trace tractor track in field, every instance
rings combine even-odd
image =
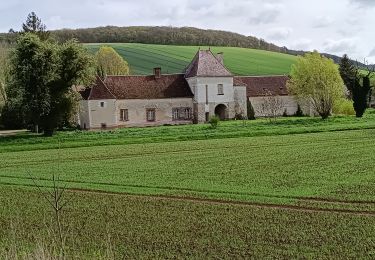
[[[114,183],[94,182],[81,181],[65,180],[60,179],[59,181],[66,184],[66,183],[86,185],[90,184],[97,185],[124,188],[133,188],[154,189],[170,191],[190,192],[194,192],[206,194],[216,194],[239,195],[268,198],[271,199],[285,199],[303,201],[309,202],[326,203],[348,205],[358,204],[359,205],[370,205],[375,206],[375,200],[343,200],[332,198],[328,198],[305,196],[293,196],[283,195],[267,194],[246,192],[226,191],[218,191],[212,190],[196,189],[185,187],[161,186],[155,186],[135,184],[126,184],[128,185]],[[47,181],[51,182],[51,179],[45,178],[34,178],[31,176],[27,177],[3,175],[0,175],[0,177],[3,177],[11,179],[36,182],[41,181]],[[24,184],[1,182],[0,178],[0,184],[19,186],[30,186],[35,187],[35,183],[30,184],[22,183]],[[105,192],[107,191],[81,188],[77,188],[67,187],[72,190],[77,189],[92,191],[98,191]],[[108,191],[108,193],[119,194],[132,194],[134,193]],[[48,188],[52,186],[39,185],[42,187]]]
[[[267,203],[249,202],[241,201],[225,200],[204,198],[192,197],[187,196],[183,197],[170,195],[156,195],[136,194],[116,192],[100,191],[96,190],[82,189],[78,189],[74,188],[68,190],[73,192],[90,193],[99,194],[127,196],[143,198],[159,199],[181,201],[200,203],[215,204],[223,205],[244,206],[248,206],[261,208],[265,208],[286,210],[290,210],[306,212],[320,212],[348,214],[354,215],[367,216],[375,216],[375,211],[362,211],[346,209],[333,209],[319,208],[309,207],[290,205],[286,205]]]
[[[156,194],[155,195],[147,194],[136,194],[124,192],[120,192],[97,190],[88,189],[80,188],[66,188],[67,191],[81,193],[85,193],[107,195],[124,196],[138,198],[146,198],[153,199],[170,200],[186,202],[201,203],[214,204],[218,205],[239,206],[247,206],[251,207],[275,209],[284,210],[290,210],[302,212],[321,213],[329,213],[344,214],[360,216],[370,216],[375,217],[375,211],[358,210],[348,209],[337,209],[327,208],[311,207],[295,205],[288,205],[271,203],[267,203],[244,201],[228,200],[207,198],[203,198],[188,196],[180,196]],[[351,202],[338,201],[329,199],[311,198],[303,198],[303,197],[299,200],[303,200],[319,202],[326,202],[338,204],[343,203],[347,204]],[[35,187],[35,185],[21,184],[5,183],[0,183],[1,185],[12,186],[18,186]],[[362,204],[362,201],[354,202]],[[42,189],[46,186],[41,186]]]

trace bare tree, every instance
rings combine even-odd
[[[280,96],[273,95],[270,91],[266,91],[266,92],[261,101],[261,103],[257,108],[258,113],[263,116],[269,118],[270,122],[276,121],[277,117],[278,117],[283,114],[283,109],[285,105],[283,101]]]
[[[57,172],[57,176],[54,171],[52,174],[52,187],[43,189],[43,187],[37,183],[37,181],[29,174],[35,186],[39,192],[48,204],[53,210],[52,227],[52,235],[54,243],[57,247],[59,251],[59,259],[65,259],[65,244],[68,231],[64,229],[62,222],[62,216],[63,210],[70,200],[66,199],[64,195],[66,190],[66,184],[62,185],[60,179],[58,175],[60,172],[60,164],[61,160],[60,153],[60,142],[59,140],[58,156],[57,165],[58,167]]]

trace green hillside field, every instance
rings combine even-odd
[[[151,74],[153,68],[158,67],[162,68],[163,73],[178,73],[182,72],[193,58],[199,48],[208,49],[208,47],[188,46],[160,45],[130,43],[118,43],[114,44],[89,44],[85,45],[93,52],[96,52],[101,45],[108,45],[113,47],[130,65],[132,74],[137,75],[144,75]],[[280,75],[289,74],[292,65],[298,57],[280,53],[252,49],[232,47],[211,47],[212,52],[215,54],[220,52],[224,52],[224,63],[233,74],[240,75]]]

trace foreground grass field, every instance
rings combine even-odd
[[[375,253],[375,167],[373,163],[375,159],[375,115],[369,112],[365,118],[335,117],[325,121],[313,118],[285,118],[272,125],[263,119],[250,122],[222,122],[218,129],[211,129],[206,125],[196,125],[172,127],[123,129],[105,132],[62,132],[50,139],[29,135],[0,138],[0,204],[5,206],[0,208],[0,248],[4,249],[3,255],[15,252],[29,252],[35,249],[35,243],[48,247],[51,235],[48,228],[51,215],[43,198],[36,189],[33,180],[44,189],[52,185],[51,178],[52,173],[59,175],[59,184],[67,186],[66,198],[70,201],[64,213],[64,225],[68,227],[67,248],[70,256],[80,258],[124,258],[234,258],[238,257],[271,258],[373,258]]]
[[[184,46],[162,45],[143,44],[131,43],[124,43],[122,44],[105,44],[112,46],[130,65],[132,74],[148,75],[152,73],[154,67],[162,67],[163,73],[182,73],[194,56],[199,48],[198,46]],[[239,75],[280,75],[289,74],[292,64],[296,61],[297,57],[295,56],[279,53],[251,49],[231,47],[211,47],[212,52],[215,54],[220,52],[224,52],[224,58],[225,64],[232,73]],[[92,52],[96,52],[101,44],[88,44],[86,45]],[[208,49],[208,47],[202,47],[200,48]]]

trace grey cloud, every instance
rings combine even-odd
[[[341,39],[339,40],[329,40],[325,41],[324,46],[326,52],[337,53],[343,53],[341,52],[349,53],[354,52],[356,49],[356,45],[353,39]]]
[[[373,0],[351,0],[351,3],[358,5],[360,7],[374,7],[375,5],[375,1]]]
[[[310,39],[300,39],[296,41],[291,44],[291,47],[296,50],[311,50],[311,48],[312,40]]]
[[[254,10],[259,10],[251,16],[250,15],[249,22],[251,24],[260,25],[265,24],[269,24],[275,22],[280,15],[281,13],[282,5],[278,4],[267,3],[263,8],[257,8],[259,9],[254,8]]]
[[[319,16],[321,17],[317,17],[314,22],[313,27],[316,28],[324,28],[329,26],[333,24],[334,20],[332,17],[328,16]]]
[[[280,28],[273,28],[270,30],[269,31],[268,35],[268,39],[275,40],[284,40],[288,38],[292,33],[293,30],[290,28],[286,28],[282,27]]]
[[[375,57],[375,48],[371,50],[368,56],[371,57]]]

